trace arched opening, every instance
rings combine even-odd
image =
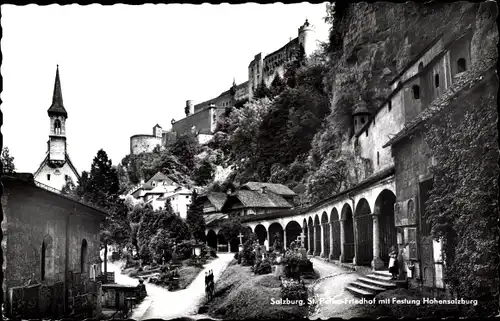
[[[323,212],[321,218],[321,223],[323,227],[323,257],[329,258],[330,252],[330,227],[328,223],[328,216],[326,212]]]
[[[373,257],[373,219],[371,215],[371,211],[367,200],[363,198],[357,203],[355,214],[357,230],[357,251],[356,264],[361,265],[371,265]]]
[[[281,224],[277,223],[272,223],[269,227],[270,240],[269,241],[269,246],[271,250],[275,250],[275,249],[280,251],[283,249],[284,241],[284,232],[282,227]]]
[[[304,241],[304,247],[307,251],[308,249],[308,227],[306,219],[304,217],[303,221],[303,225]]]
[[[211,248],[213,248],[216,252],[217,248],[217,235],[214,230],[209,230],[207,234],[207,245]]]
[[[340,256],[341,252],[340,228],[339,216],[337,211],[336,208],[333,208],[330,217],[330,221],[332,225],[331,231],[332,229],[331,237],[333,240],[332,244],[333,246],[330,252],[330,259],[333,260],[338,260]]]
[[[343,251],[343,256],[344,262],[352,262],[355,253],[354,250],[354,238],[353,217],[352,210],[349,204],[345,204],[342,209],[341,216],[344,221],[344,231],[345,241]]]
[[[295,241],[295,244],[300,246],[300,242],[297,241],[297,239],[300,235],[302,233],[302,229],[300,225],[300,224],[295,221],[291,221],[286,225],[285,229],[286,237],[286,248],[288,249],[291,243]]]
[[[315,236],[314,240],[314,254],[315,256],[319,256],[321,253],[321,230],[320,221],[318,216],[316,213],[314,220],[314,232]]]
[[[42,282],[45,281],[45,273],[46,255],[46,249],[45,242],[42,242],[41,257],[41,280]]]
[[[58,119],[57,118],[54,122],[54,130],[55,134],[61,134],[61,121]]]
[[[377,166],[380,166],[380,155],[378,151],[377,152]]]
[[[465,72],[467,69],[466,60],[463,58],[459,58],[457,61],[457,73]]]
[[[265,227],[263,225],[259,224],[255,227],[255,233],[257,237],[258,241],[260,245],[264,245],[265,241],[267,237],[267,231]]]
[[[218,240],[217,248],[218,252],[227,252],[229,251],[228,244],[227,240],[223,234],[219,232],[217,236],[217,242]]]
[[[313,255],[314,253],[315,244],[314,239],[314,231],[313,222],[311,217],[309,217],[308,223],[309,241],[309,245],[308,254]]]
[[[380,258],[387,266],[389,259],[390,246],[394,245],[397,246],[397,230],[395,226],[394,211],[394,205],[396,201],[396,196],[391,190],[383,190],[378,196],[375,202],[375,206],[374,213],[378,214],[380,249]]]
[[[230,243],[230,247],[229,251],[233,253],[238,252],[238,249],[240,242],[239,238],[234,238],[228,243]],[[242,240],[243,242],[243,239]]]
[[[437,88],[441,85],[440,84],[439,74],[435,74],[434,79],[436,89]]]
[[[413,98],[416,100],[420,99],[420,87],[418,85],[414,85],[413,84],[412,89]]]
[[[88,273],[88,245],[86,240],[84,239],[83,238],[81,249],[81,265],[80,267],[81,273]]]

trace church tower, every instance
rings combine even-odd
[[[49,162],[57,167],[61,167],[65,163],[66,147],[66,120],[68,117],[67,113],[64,107],[61,88],[58,65],[57,67],[53,95],[52,103],[47,112],[50,120],[50,126],[48,148],[49,158]]]
[[[47,152],[43,161],[38,169],[34,174],[35,181],[59,191],[70,179],[76,186],[80,177],[77,171],[73,165],[67,153],[66,130],[66,122],[68,115],[63,103],[63,100],[58,66],[57,65],[53,94],[52,99],[52,103],[47,111],[50,123],[49,130],[49,139],[47,143]]]

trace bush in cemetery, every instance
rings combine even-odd
[[[254,273],[258,275],[268,274],[272,272],[272,268],[271,263],[269,259],[265,259],[263,260],[259,260],[254,268]]]
[[[302,281],[295,281],[297,280],[283,278],[281,286],[281,299],[298,300],[302,300],[306,302],[308,297],[308,293],[307,289],[305,285]]]

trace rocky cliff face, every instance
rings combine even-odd
[[[347,6],[342,18],[334,22],[334,27],[339,28],[343,45],[336,47],[332,62],[333,77],[332,100],[332,114],[328,121],[338,124],[345,133],[351,126],[351,114],[354,103],[362,96],[368,104],[368,108],[373,112],[380,105],[390,92],[389,82],[396,76],[437,37],[454,38],[462,34],[469,28],[473,28],[476,40],[473,51],[477,51],[477,57],[480,53],[487,37],[490,44],[493,39],[496,27],[495,22],[496,11],[494,3],[473,3],[469,2],[420,4],[411,2],[402,4],[378,2],[370,4],[366,3],[352,3]]]

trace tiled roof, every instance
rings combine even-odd
[[[294,192],[286,186],[281,184],[277,184],[260,182],[249,182],[243,185],[242,184],[242,189],[246,188],[253,191],[257,191],[261,189],[262,187],[266,187],[266,189],[276,194],[284,196],[294,196],[297,194]]]
[[[169,177],[164,174],[160,172],[157,172],[154,176],[149,179],[146,184],[148,184],[152,182],[153,181],[166,181],[170,184],[173,184],[173,182]]]
[[[227,194],[223,193],[211,192],[206,196],[211,203],[213,204],[216,209],[216,210],[220,211],[222,208],[227,198]]]
[[[290,208],[293,206],[287,202],[279,195],[271,193],[273,192],[261,193],[256,191],[244,190],[238,190],[233,194],[229,197],[234,197],[238,199],[245,207],[270,208]]]
[[[205,223],[207,226],[212,225],[218,221],[225,219],[227,219],[228,215],[227,214],[217,213],[216,214],[212,214],[206,215],[204,216],[205,222]]]
[[[54,86],[53,99],[52,104],[48,110],[47,113],[48,111],[49,116],[52,115],[62,115],[66,117],[67,119],[67,113],[64,107],[63,102],[61,87],[59,73],[58,66],[57,66],[55,82]]]
[[[385,144],[384,143],[383,148],[390,146],[399,141],[414,131],[422,123],[432,118],[450,105],[459,98],[461,97],[461,93],[475,86],[483,80],[487,73],[495,71],[496,64],[485,66],[485,63],[478,63],[470,68],[470,69],[456,76],[453,83],[448,90],[444,92],[441,96],[433,101],[430,106],[413,119],[405,124],[402,130],[399,132]]]

